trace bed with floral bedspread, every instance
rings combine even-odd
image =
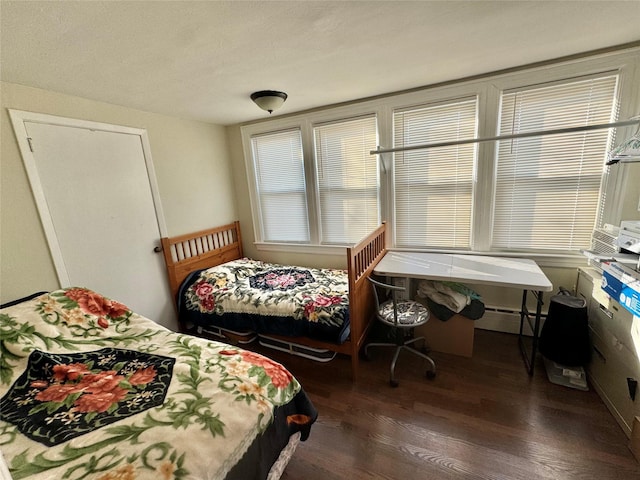
[[[347,273],[343,270],[307,268],[274,264],[242,258],[213,267],[191,273],[182,284],[177,298],[180,320],[183,326],[190,325],[206,328],[213,326],[235,331],[250,331],[260,334],[272,334],[295,337],[305,337],[339,344],[344,342],[349,334],[349,290]]]
[[[306,440],[317,413],[298,382],[284,367],[264,356],[221,343],[172,332],[133,312],[123,305],[84,288],[71,288],[40,295],[0,310],[0,449],[14,479],[162,480],[239,479],[265,478],[292,436]]]

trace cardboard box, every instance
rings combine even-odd
[[[636,272],[630,268],[620,264],[611,262],[613,263],[603,263],[602,289],[622,306],[636,316],[640,316],[640,273]]]
[[[426,324],[416,329],[416,336],[420,335],[425,336],[427,345],[434,351],[453,354],[471,358],[473,353],[474,333],[474,321],[459,314],[456,314],[446,321],[442,321],[433,315]]]

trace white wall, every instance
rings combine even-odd
[[[227,144],[225,127],[155,114],[10,83],[0,83],[1,126],[0,197],[0,302],[6,302],[40,290],[52,290],[59,287],[56,275],[7,110],[9,108],[147,129],[168,233],[171,236],[230,222],[236,219],[235,196]]]

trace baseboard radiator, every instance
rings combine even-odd
[[[475,328],[514,334],[518,334],[520,326],[520,310],[507,307],[485,305],[485,312],[482,318],[475,320]],[[533,335],[529,327],[528,322],[525,322],[524,335]],[[542,312],[542,319],[540,329],[543,325],[546,312]]]

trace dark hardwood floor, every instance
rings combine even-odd
[[[287,366],[299,380],[319,411],[319,416],[307,441],[300,444],[283,476],[283,480],[376,479],[640,479],[640,465],[629,451],[627,438],[594,390],[586,392],[554,384],[548,381],[541,358],[537,359],[535,376],[527,375],[514,335],[476,330],[473,359],[432,352],[439,372],[434,380],[425,379],[423,360],[403,351],[396,367],[397,388],[390,388],[387,378],[392,349],[372,349],[373,359],[362,362],[360,380],[354,384],[350,378],[350,360],[344,356],[323,364],[259,347],[262,352]]]

